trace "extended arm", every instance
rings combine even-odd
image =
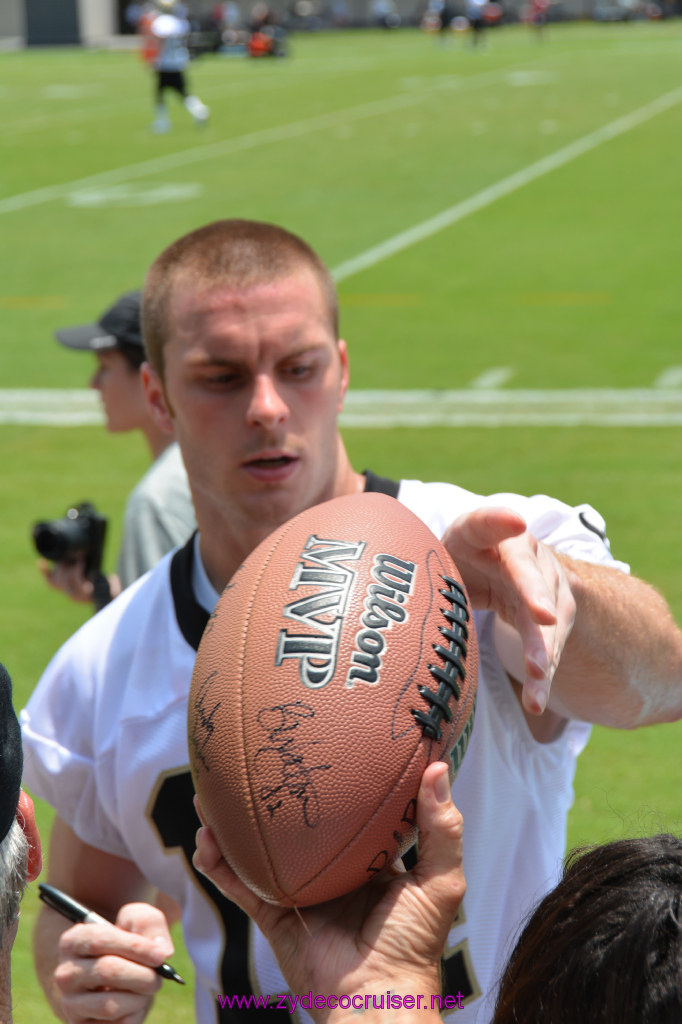
[[[663,598],[649,585],[609,567],[577,561],[556,553],[529,533],[522,518],[508,509],[480,508],[454,521],[443,538],[464,579],[474,608],[494,610],[498,615],[495,646],[509,675],[523,684],[523,708],[534,716],[548,708],[556,715],[627,728],[682,717],[682,636]]]
[[[549,704],[560,713],[614,727],[629,728],[666,721],[674,721],[682,716],[682,636],[663,597],[644,581],[608,567],[577,561],[558,555],[576,603],[575,621],[556,672]]]

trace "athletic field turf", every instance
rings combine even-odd
[[[345,437],[356,464],[389,475],[451,480],[478,491],[548,492],[573,504],[588,500],[605,515],[613,552],[662,591],[682,618],[680,443],[682,368],[679,339],[682,196],[679,185],[682,120],[682,24],[666,23],[553,25],[540,43],[524,25],[494,30],[483,53],[459,35],[449,46],[415,31],[320,34],[293,38],[289,60],[262,62],[205,56],[190,68],[194,90],[212,109],[211,123],[203,133],[174,105],[172,134],[153,136],[150,75],[135,53],[36,50],[1,54],[0,227],[5,242],[0,289],[3,343],[0,349],[1,538],[4,561],[0,656],[13,674],[17,706],[22,706],[52,653],[88,614],[46,588],[37,572],[29,534],[33,520],[61,516],[71,503],[89,498],[110,517],[106,568],[113,568],[125,496],[147,463],[140,439],[108,436],[99,425],[54,425],[73,405],[16,389],[80,389],[91,371],[90,357],[65,351],[52,340],[53,328],[90,320],[123,291],[138,285],[150,261],[173,237],[220,216],[271,219],[299,232],[319,250],[339,279],[343,335],[350,341],[353,394],[347,408]],[[680,725],[669,725],[627,734],[597,728],[578,769],[570,844],[680,826]],[[30,933],[37,902],[33,891],[26,898],[14,962],[16,1024],[49,1020],[30,965]],[[191,1020],[191,991],[166,984],[151,1020],[172,1024]],[[47,842],[52,815],[40,805],[39,820]],[[192,976],[181,947],[172,962]],[[638,644],[637,622],[624,642]]]

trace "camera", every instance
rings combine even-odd
[[[32,534],[35,547],[41,556],[55,562],[67,562],[77,555],[83,555],[85,559],[85,576],[95,584],[94,600],[98,609],[111,600],[108,581],[101,570],[107,523],[107,519],[99,514],[91,503],[84,502],[68,509],[64,517],[60,519],[35,523]]]

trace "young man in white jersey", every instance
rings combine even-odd
[[[119,927],[71,927],[45,910],[36,934],[37,970],[58,1013],[70,1022],[142,1020],[160,980],[151,968],[171,953],[164,917],[145,903],[151,882],[182,905],[184,935],[196,969],[196,1011],[199,1024],[258,1018],[259,1010],[231,1010],[224,996],[281,992],[285,987],[272,952],[261,933],[192,866],[196,826],[186,740],[187,696],[196,647],[217,596],[246,555],[272,530],[301,510],[332,497],[368,489],[389,492],[419,515],[447,545],[464,578],[475,613],[480,650],[478,706],[469,748],[453,787],[453,797],[467,824],[463,861],[469,889],[445,947],[447,987],[461,997],[452,1019],[461,1024],[484,1020],[512,935],[533,904],[558,878],[576,757],[586,742],[590,721],[626,728],[682,717],[682,637],[661,597],[611,558],[601,517],[587,505],[571,508],[546,496],[476,495],[450,484],[387,480],[351,466],[336,423],[348,384],[348,349],[338,335],[336,292],[327,268],[302,240],[272,225],[222,220],[183,237],[163,252],[149,270],[143,294],[143,327],[150,364],[144,375],[147,398],[160,425],[177,436],[188,473],[199,534],[82,628],[55,656],[23,715],[27,784],[56,807],[47,879],[115,921]],[[288,1011],[260,1011],[269,1022]]]
[[[171,125],[165,95],[168,90],[176,92],[197,125],[205,125],[209,117],[209,108],[196,96],[187,91],[186,70],[190,61],[188,42],[190,24],[176,0],[157,0],[158,14],[150,20],[147,30],[156,51],[152,61],[155,72],[155,89],[156,115],[151,129],[156,133],[169,132]]]

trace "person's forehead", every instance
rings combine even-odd
[[[109,348],[94,350],[95,359],[100,363],[113,364],[123,363],[125,362],[125,358],[120,350],[113,346]]]
[[[176,316],[194,318],[233,318],[236,322],[262,314],[328,320],[329,314],[325,295],[320,281],[310,269],[304,267],[291,274],[276,277],[270,280],[255,281],[239,286],[216,283],[203,286],[186,278],[179,278],[174,287],[172,299],[172,310]]]

